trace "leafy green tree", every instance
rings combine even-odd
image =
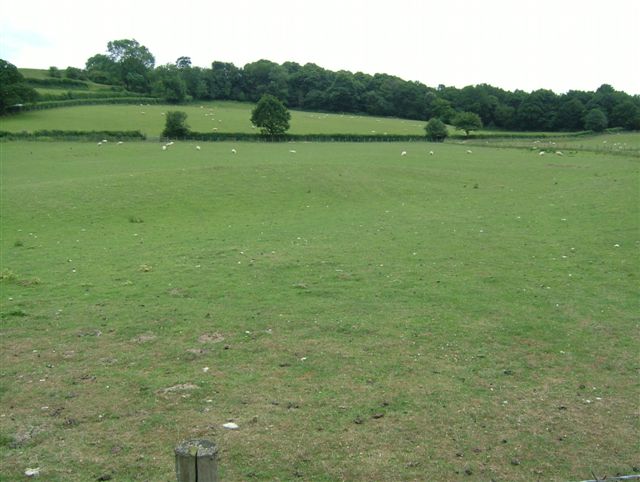
[[[184,69],[191,68],[192,65],[191,58],[187,56],[180,56],[176,61],[176,67],[180,69]]]
[[[636,130],[640,129],[640,107],[630,99],[628,99],[614,106],[610,118],[610,125],[614,127],[622,127],[628,130]]]
[[[281,101],[272,95],[266,94],[261,97],[252,112],[251,121],[255,126],[259,127],[262,133],[266,135],[275,135],[284,134],[289,128],[290,113]]]
[[[36,91],[27,85],[22,75],[14,65],[4,60],[0,59],[0,115],[9,112],[13,106],[24,103],[36,101],[37,96]]]
[[[448,131],[447,127],[440,119],[436,118],[431,118],[428,122],[425,127],[427,139],[434,142],[443,142],[448,135]]]
[[[124,39],[107,42],[108,55],[98,54],[87,60],[86,69],[91,80],[118,84],[123,85],[129,90],[140,92],[149,92],[151,88],[151,77],[155,63],[155,58],[145,46],[141,45],[134,39]]]
[[[106,55],[102,54],[96,54],[88,59],[85,65],[85,69],[88,77],[91,81],[104,84],[121,83],[117,73],[118,67],[114,61]]]
[[[186,123],[187,114],[182,111],[167,111],[166,116],[165,127],[162,133],[162,137],[171,138],[181,138],[186,137],[189,133],[189,127]]]
[[[161,97],[171,103],[180,103],[185,101],[187,93],[186,85],[181,75],[181,69],[168,63],[167,65],[158,67],[155,71],[154,76],[156,79],[153,85],[152,93],[157,96]]]
[[[56,78],[61,78],[62,76],[60,71],[57,67],[53,66],[50,66],[48,70],[48,73],[49,77]]]
[[[580,130],[583,126],[583,120],[585,113],[585,108],[582,102],[578,99],[574,97],[566,97],[561,103],[558,109],[555,120],[555,128],[558,130],[564,130],[571,131]]]
[[[65,74],[66,78],[76,80],[82,80],[86,79],[85,73],[80,69],[75,67],[70,66],[65,69]]]
[[[461,112],[454,117],[452,124],[458,129],[464,131],[466,136],[468,136],[472,130],[476,130],[481,129],[483,125],[480,117],[478,114],[471,112]]]
[[[288,75],[286,70],[278,64],[268,60],[263,59],[252,63],[246,64],[243,70],[243,78],[244,88],[248,99],[255,102],[260,99],[262,95],[267,94],[273,95],[279,99],[284,100],[288,99]]]
[[[602,132],[607,128],[608,122],[606,114],[600,109],[594,108],[589,111],[586,115],[584,121],[585,129],[594,131],[595,132]]]

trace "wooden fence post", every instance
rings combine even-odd
[[[198,439],[184,441],[177,445],[175,449],[175,458],[177,482],[219,482],[217,471],[217,456],[218,450],[216,444],[206,440]]]

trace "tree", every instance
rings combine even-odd
[[[61,78],[62,76],[60,71],[57,67],[53,66],[50,66],[48,70],[48,73],[49,77],[56,78]]]
[[[186,123],[187,113],[180,111],[167,111],[166,118],[165,127],[162,133],[162,137],[171,138],[179,138],[186,137],[189,133],[189,127]]]
[[[37,97],[36,91],[30,87],[26,85],[24,78],[18,70],[16,66],[4,60],[0,59],[0,115],[10,111],[12,107],[21,104],[34,101]]]
[[[601,132],[607,128],[608,122],[606,115],[601,109],[595,108],[589,111],[586,115],[584,121],[585,129],[594,131],[595,132]]]
[[[96,54],[87,61],[86,67],[90,80],[122,84],[129,90],[140,92],[150,92],[150,79],[155,62],[155,58],[146,47],[141,45],[134,39],[125,39],[107,42],[108,55]]]
[[[176,67],[180,69],[184,69],[191,68],[192,65],[191,58],[187,56],[180,56],[176,61]]]
[[[453,119],[452,123],[457,129],[465,131],[465,135],[469,136],[470,131],[479,129],[483,127],[482,121],[479,115],[472,112],[462,112],[457,115]]]
[[[187,93],[186,85],[180,74],[180,69],[174,65],[168,64],[167,65],[158,67],[155,71],[154,75],[156,79],[152,90],[153,94],[163,98],[170,103],[179,103],[185,101]]]
[[[431,118],[425,126],[426,134],[427,139],[433,142],[443,142],[448,135],[448,131],[447,127],[440,119],[436,118]]]
[[[290,113],[281,101],[272,95],[264,94],[261,98],[252,112],[251,121],[254,125],[260,128],[262,133],[266,135],[273,135],[284,134],[289,128]]]
[[[610,118],[610,125],[614,127],[622,127],[628,130],[635,130],[640,129],[640,108],[630,98],[614,106]]]

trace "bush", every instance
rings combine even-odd
[[[427,139],[433,142],[443,142],[448,135],[448,130],[446,126],[440,119],[436,118],[430,119],[425,127],[426,135]]]
[[[187,113],[180,111],[168,111],[166,115],[166,120],[165,127],[162,133],[162,137],[171,138],[183,138],[189,136],[189,127],[186,123]]]

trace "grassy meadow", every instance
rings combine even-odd
[[[193,131],[208,132],[257,133],[250,123],[252,104],[222,101],[207,103],[174,106],[160,105],[112,105],[78,106],[28,112],[0,119],[0,129],[12,132],[33,131],[41,129],[82,130],[139,130],[148,136],[155,137],[159,136],[165,126],[165,113],[170,110],[179,110],[187,113],[187,123]],[[291,128],[288,133],[297,134],[329,134],[338,133],[361,134],[401,134],[424,135],[424,122],[401,119],[295,111],[291,111]]]
[[[184,438],[206,438],[219,443],[221,480],[434,480],[567,481],[638,472],[638,250],[639,244],[638,157],[579,152],[560,156],[541,156],[527,150],[468,147],[454,144],[204,143],[179,142],[164,152],[153,142],[124,143],[0,142],[1,216],[1,346],[0,481],[21,480],[27,467],[38,467],[45,481],[174,480],[173,446]],[[130,128],[125,106],[109,106],[116,124],[78,125],[84,129]],[[69,108],[27,114],[36,126],[39,116],[58,116],[73,129]],[[161,106],[145,106],[149,130],[161,129]],[[216,124],[197,107],[188,112],[192,128]],[[239,424],[239,431],[221,428],[228,420]],[[230,105],[223,127],[233,122]]]

